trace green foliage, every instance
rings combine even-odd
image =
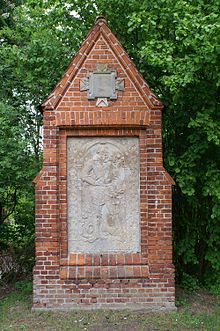
[[[187,302],[186,298],[176,298],[175,304],[177,308],[180,307],[187,307],[188,305],[188,300]]]
[[[210,285],[212,286],[209,286],[210,293],[214,294],[215,295],[220,296],[220,282],[215,282],[217,283]]]
[[[174,243],[175,263],[177,267],[177,278],[179,282],[184,279],[186,274],[194,274],[200,281],[211,280],[210,276],[214,274],[211,281],[216,281],[220,266],[220,228],[219,224],[220,216],[220,174],[219,170],[220,158],[219,142],[220,138],[219,103],[219,32],[218,7],[216,1],[209,1],[189,2],[180,0],[174,3],[170,0],[157,0],[153,2],[144,1],[129,14],[128,32],[137,34],[136,42],[138,58],[136,62],[150,84],[162,99],[165,105],[165,109],[163,117],[164,128],[163,133],[165,165],[177,184],[174,190]]]
[[[24,199],[25,192],[30,192],[32,189],[31,180],[36,172],[36,168],[32,153],[30,144],[26,137],[25,127],[23,127],[22,115],[14,108],[0,102],[0,158],[1,162],[0,179],[0,224],[4,222],[15,210],[18,200]]]
[[[180,286],[186,290],[187,290],[191,292],[195,291],[199,289],[199,286],[198,279],[188,274],[184,273],[183,272],[182,279],[180,285]]]
[[[174,2],[170,0],[141,1],[135,0],[110,1],[98,0],[68,0],[64,2],[60,0],[37,1],[27,0],[14,2],[13,8],[8,1],[2,8],[4,20],[0,26],[0,74],[4,82],[0,94],[3,103],[0,117],[4,127],[0,132],[11,139],[2,139],[0,148],[3,152],[0,179],[4,184],[0,192],[0,196],[7,210],[12,210],[11,219],[24,230],[23,234],[33,230],[29,226],[33,219],[32,204],[33,191],[29,196],[30,179],[41,166],[41,116],[38,106],[53,87],[62,74],[86,33],[98,14],[105,14],[110,26],[124,46],[151,87],[162,100],[165,106],[163,117],[163,136],[165,165],[177,184],[173,193],[174,243],[174,256],[178,282],[185,282],[188,274],[205,284],[216,284],[220,268],[220,205],[220,176],[219,167],[220,161],[219,80],[219,7],[216,0],[204,0],[194,1],[178,0]],[[13,209],[13,194],[16,186],[18,196],[15,209]],[[22,163],[28,171],[20,171]],[[18,128],[15,123],[21,124]]]
[[[32,294],[33,286],[32,282],[27,280],[20,280],[22,281],[17,281],[15,284],[15,289],[20,292],[21,292],[25,295],[29,295]]]
[[[36,173],[37,167],[35,156],[30,141],[27,136],[26,131],[24,115],[21,111],[2,102],[0,104],[0,163],[1,161],[0,175],[0,266],[1,278],[8,282],[16,280],[19,277],[30,274],[34,261],[33,254],[34,248],[33,243],[34,221],[34,189],[32,184],[32,180]]]

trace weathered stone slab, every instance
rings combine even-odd
[[[68,203],[68,246],[69,252],[99,253],[102,252],[136,252],[140,251],[139,198],[140,193],[139,180],[139,143],[138,138],[132,137],[109,138],[105,137],[69,137],[67,143],[67,161]]]

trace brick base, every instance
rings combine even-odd
[[[160,311],[166,311],[175,310],[175,289],[165,281],[161,282],[156,278],[152,279],[123,279],[105,280],[77,281],[53,279],[42,282],[35,279],[34,288],[33,311],[52,310],[74,310],[111,309],[124,310],[122,309],[133,310]]]

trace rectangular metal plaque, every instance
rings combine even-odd
[[[101,137],[69,137],[67,143],[67,153],[68,207],[68,252],[100,253],[109,252],[140,252],[140,231],[139,202],[140,198],[139,171],[139,142],[138,138],[132,137],[109,138]]]
[[[117,99],[116,90],[115,91],[116,79],[115,81],[116,75],[116,71],[111,71],[113,72],[105,72],[99,73],[95,72],[91,72],[89,78],[89,99],[94,99],[98,97],[100,98],[104,98],[104,97],[112,99]]]

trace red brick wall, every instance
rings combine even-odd
[[[68,68],[62,79],[44,105],[44,162],[43,169],[35,179],[36,189],[36,264],[34,270],[34,290],[33,309],[78,309],[96,308],[169,309],[174,309],[174,269],[172,263],[172,203],[171,190],[172,180],[163,167],[162,154],[161,127],[161,108],[158,103],[154,102],[154,107],[150,105],[150,93],[143,80],[115,37],[101,19],[91,31],[75,58]],[[128,254],[68,254],[67,239],[67,187],[66,144],[68,136],[106,136],[139,137],[140,153],[140,209],[141,253]],[[80,78],[85,77],[88,71],[96,69],[96,63],[107,63],[113,68],[117,70],[118,76],[125,79],[125,91],[118,91],[118,100],[109,101],[109,106],[101,108],[96,107],[96,101],[88,101],[87,91],[80,92],[79,87]]]

